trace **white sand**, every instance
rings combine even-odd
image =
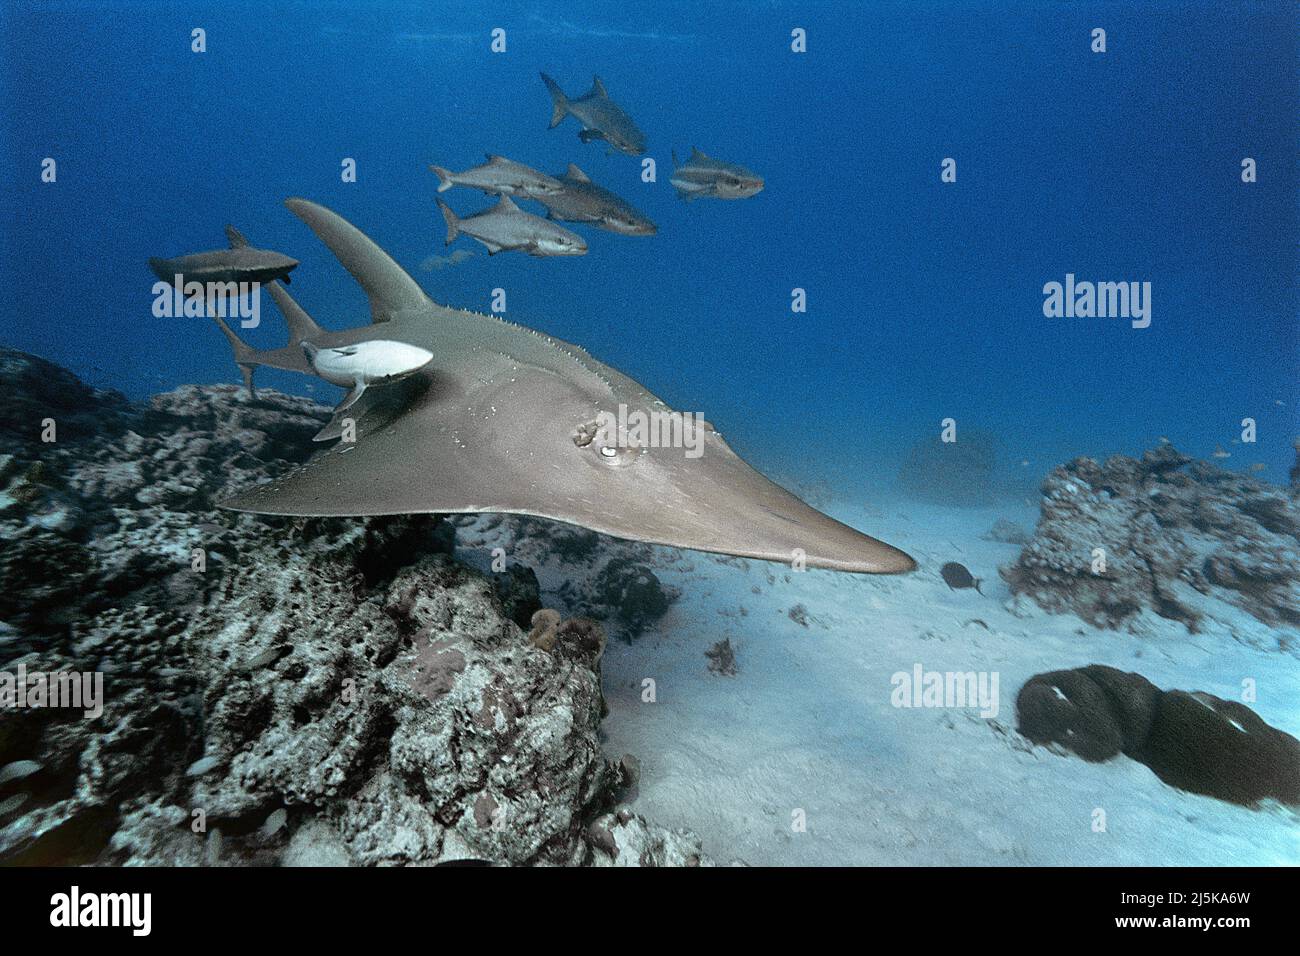
[[[980,539],[1000,515],[1032,529],[1034,511],[929,508],[909,502],[890,504],[874,515],[848,504],[830,509],[835,516],[910,551],[922,569],[904,577],[855,576],[665,551],[661,577],[684,594],[660,625],[630,644],[612,641],[604,660],[607,753],[639,756],[644,772],[633,808],[656,822],[697,832],[714,857],[757,864],[994,864],[1239,865],[1300,863],[1300,815],[1274,804],[1256,811],[1171,789],[1140,763],[1121,757],[1099,765],[1030,746],[1015,734],[1014,697],[1025,680],[1037,672],[1100,663],[1139,672],[1162,688],[1200,689],[1227,698],[1240,698],[1243,677],[1257,681],[1259,699],[1250,705],[1272,725],[1300,734],[1300,661],[1287,653],[1260,651],[1213,632],[1190,636],[1180,625],[1152,618],[1143,636],[1092,629],[1072,615],[1050,615],[1032,606],[1014,615],[996,567],[1013,559],[1018,547]],[[973,709],[900,709],[891,705],[891,675],[920,665],[938,671],[997,671],[1000,713],[986,721]],[[961,561],[983,580],[984,595],[948,589],[936,571],[947,560]],[[704,650],[726,636],[736,648],[739,674],[725,678],[708,672]],[[812,619],[805,629],[786,614],[803,603]],[[657,703],[642,703],[643,679],[656,682]],[[539,569],[544,588],[556,585],[563,569]],[[793,832],[792,813],[806,813],[807,832]],[[1105,811],[1105,832],[1093,830],[1096,810]]]

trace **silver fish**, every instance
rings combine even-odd
[[[614,149],[633,155],[645,153],[645,137],[625,111],[610,99],[599,76],[594,76],[592,89],[580,99],[568,99],[554,80],[543,72],[541,76],[553,99],[553,111],[549,128],[555,128],[568,114],[573,116],[584,126],[578,137],[585,143],[595,140],[605,140]]]
[[[677,191],[680,198],[687,200],[710,197],[726,200],[748,198],[764,188],[764,180],[743,166],[714,159],[693,147],[690,156],[685,163],[678,164],[676,152],[672,152],[674,168],[670,181]]]
[[[547,207],[549,219],[589,223],[612,232],[627,235],[652,235],[658,231],[655,224],[614,193],[593,183],[587,175],[574,164],[570,164],[567,171],[561,179],[562,189],[556,194],[531,196]]]
[[[488,160],[485,164],[457,173],[436,165],[429,167],[439,178],[438,192],[443,192],[455,186],[464,186],[480,190],[488,194],[538,196],[558,193],[563,187],[559,181],[525,165],[494,154],[486,154]]]
[[[582,237],[545,219],[520,210],[509,197],[503,195],[498,203],[490,209],[468,217],[460,218],[440,199],[438,203],[447,225],[446,243],[450,245],[462,232],[486,246],[490,256],[502,251],[520,250],[536,257],[572,256],[585,254],[587,250],[586,242]]]
[[[219,283],[238,282],[254,282],[269,283],[278,278],[286,284],[290,282],[288,273],[299,265],[298,261],[278,252],[252,247],[238,230],[228,224],[225,229],[229,244],[229,249],[203,252],[168,259],[150,258],[148,262],[151,269],[162,281],[172,283],[176,275],[181,275],[183,282]]]

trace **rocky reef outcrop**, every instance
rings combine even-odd
[[[1016,702],[1020,733],[1034,743],[1057,746],[1096,763],[1123,754],[1148,766],[1160,779],[1174,787],[1249,806],[1269,798],[1293,805],[1300,804],[1300,740],[1268,724],[1246,705],[1201,692],[1162,691],[1141,675],[1101,665],[1034,675],[1021,689]]]
[[[646,544],[606,538],[594,532],[563,523],[512,515],[491,514],[453,519],[462,531],[460,545],[484,554],[495,552],[506,561],[498,575],[503,587],[516,588],[505,579],[518,573],[518,561],[528,568],[549,568],[561,570],[559,582],[548,596],[569,613],[599,621],[612,637],[630,642],[657,623],[681,595],[677,589],[664,583],[655,572],[655,549]],[[535,573],[525,589],[536,585]],[[677,549],[662,549],[673,555]]]
[[[1041,512],[1035,533],[1015,562],[1000,572],[1012,590],[1053,612],[1073,612],[1097,627],[1117,628],[1131,622],[1144,610],[1181,622],[1194,633],[1216,620],[1233,629],[1226,608],[1237,607],[1280,636],[1275,639],[1292,644],[1300,623],[1300,489],[1275,486],[1185,455],[1164,444],[1137,458],[1116,455],[1103,462],[1083,457],[1054,469],[1043,482]]]
[[[698,839],[652,825],[618,803],[630,785],[627,760],[610,763],[600,752],[602,628],[572,615],[557,625],[548,649],[531,644],[522,628],[540,606],[535,575],[522,566],[497,581],[455,561],[453,524],[435,515],[371,519],[270,519],[215,510],[221,496],[282,472],[315,451],[311,438],[330,411],[312,402],[263,390],[255,401],[233,387],[185,387],[139,404],[88,388],[62,369],[22,353],[0,349],[0,385],[10,399],[0,425],[7,453],[0,460],[0,673],[99,673],[103,680],[102,714],[64,708],[0,706],[0,864],[428,864],[467,859],[513,864],[671,865],[704,863]]]

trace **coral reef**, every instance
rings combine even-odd
[[[1011,589],[1053,612],[1072,611],[1095,626],[1113,628],[1126,624],[1144,610],[1184,623],[1194,633],[1216,619],[1227,629],[1236,627],[1223,612],[1227,604],[1245,611],[1269,628],[1283,629],[1275,640],[1290,643],[1300,622],[1300,494],[1184,455],[1168,444],[1147,451],[1140,459],[1116,455],[1102,463],[1083,457],[1052,470],[1043,483],[1041,513],[1034,536],[1013,564],[1000,570]]]
[[[549,650],[533,645],[521,627],[540,607],[535,577],[523,567],[507,579],[491,579],[453,560],[453,525],[436,515],[369,519],[268,519],[213,510],[225,493],[279,473],[314,450],[311,439],[329,409],[264,389],[254,401],[233,387],[185,387],[138,405],[85,387],[63,370],[23,353],[0,349],[0,385],[12,399],[0,424],[10,454],[0,459],[0,575],[0,671],[98,671],[104,675],[103,713],[0,707],[0,863],[305,864],[427,864],[475,859],[514,864],[692,864],[703,862],[697,839],[657,827],[615,805],[628,784],[627,761],[609,763],[600,752],[602,628],[580,617],[554,621]],[[57,441],[40,442],[45,418],[56,420]]]
[[[1140,675],[1097,664],[1081,668],[1035,675],[1021,689],[1017,697],[1018,731],[1034,743],[1058,745],[1090,761],[1104,761],[1122,753],[1147,765],[1160,779],[1174,787],[1249,806],[1269,798],[1293,805],[1300,804],[1300,740],[1266,723],[1246,705],[1201,692],[1163,691]]]
[[[558,629],[561,622],[561,616],[558,611],[551,609],[540,609],[533,614],[530,622],[531,626],[528,637],[530,643],[541,649],[549,652],[555,648],[558,638]]]
[[[547,592],[547,601],[563,608],[567,616],[590,618],[601,623],[612,636],[629,642],[655,625],[667,612],[680,595],[676,589],[663,583],[653,570],[657,550],[646,544],[605,538],[591,531],[561,523],[519,516],[494,514],[454,519],[461,532],[460,546],[466,550],[509,555],[505,571],[493,571],[494,576],[508,578],[520,568],[559,568],[561,581]],[[498,587],[511,594],[519,585],[503,580]],[[530,618],[517,622],[528,628]],[[677,555],[676,549],[664,549],[665,553]],[[541,605],[527,605],[531,612]]]
[[[669,831],[651,826],[641,817],[625,811],[603,815],[589,824],[586,835],[593,852],[587,862],[597,866],[698,866],[706,863],[699,841],[687,831]]]

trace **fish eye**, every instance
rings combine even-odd
[[[639,459],[644,450],[640,446],[626,445],[599,444],[598,448],[599,460],[602,466],[619,469],[632,465]]]
[[[602,467],[622,468],[636,462],[645,449],[638,445],[621,443],[610,423],[599,419],[581,424],[574,431],[572,438],[577,447],[588,451]]]

